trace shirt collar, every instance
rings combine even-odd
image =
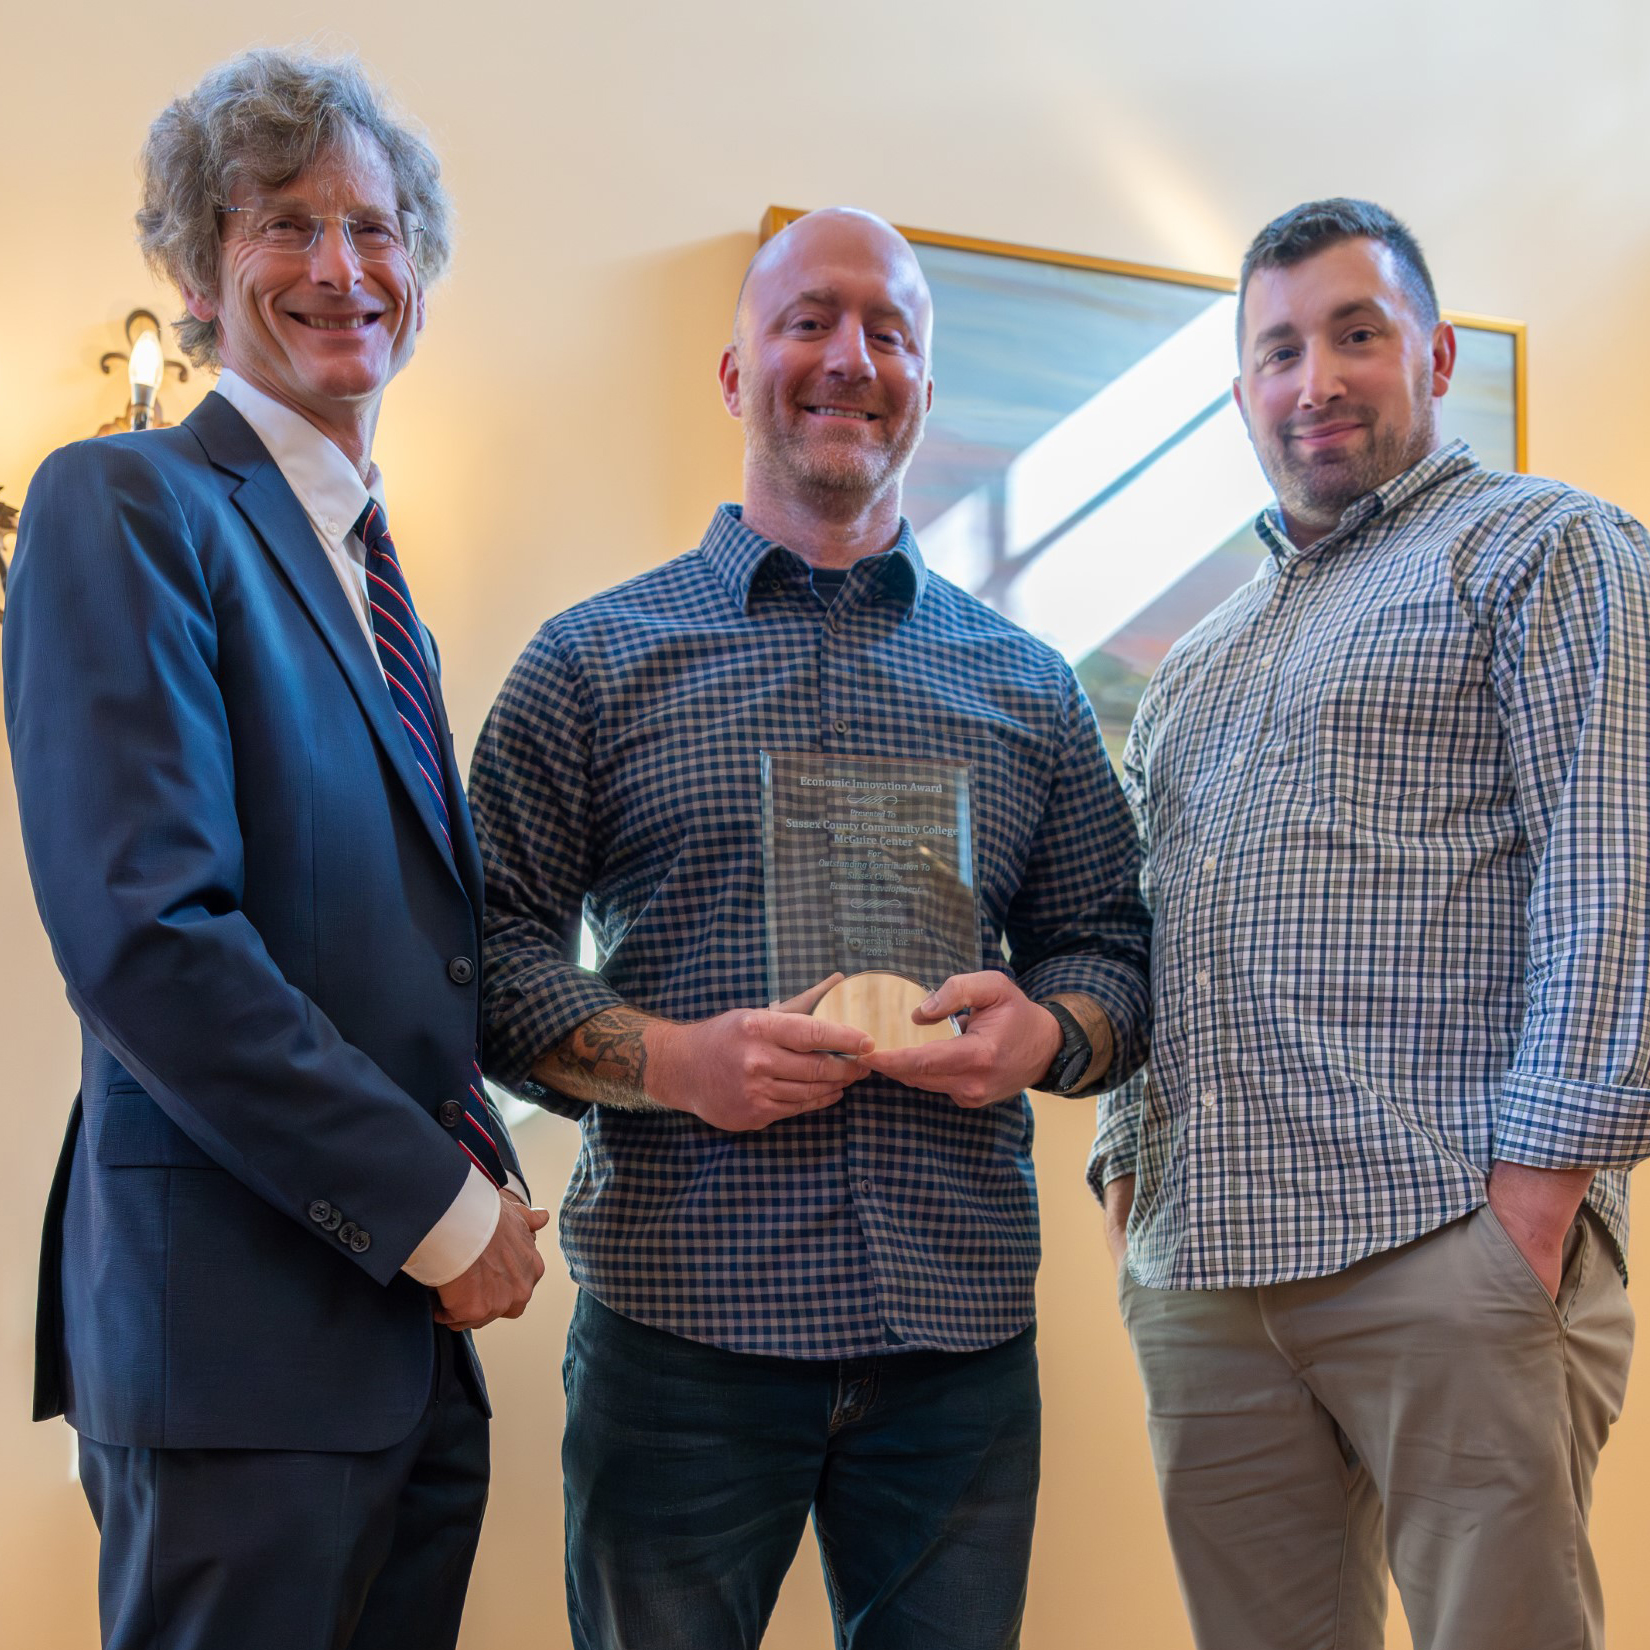
[[[319,535],[332,546],[343,546],[370,497],[384,504],[382,475],[376,464],[370,464],[365,482],[347,455],[308,420],[247,382],[229,368],[222,368],[215,388],[246,420],[269,453]]]
[[[1255,530],[1280,563],[1338,544],[1362,526],[1409,503],[1439,483],[1479,465],[1467,442],[1458,438],[1435,450],[1406,470],[1349,504],[1334,529],[1303,550],[1293,544],[1284,528],[1280,508],[1275,502],[1256,519]]]
[[[748,611],[753,591],[759,588],[759,577],[779,582],[792,578],[805,581],[809,572],[808,564],[788,548],[755,532],[744,524],[740,504],[720,505],[701,540],[700,551],[741,611]],[[880,589],[902,601],[907,618],[921,605],[929,576],[908,520],[901,518],[899,536],[889,551],[871,559],[881,563]]]

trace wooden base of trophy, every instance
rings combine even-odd
[[[933,1024],[913,1024],[911,1015],[930,994],[928,989],[902,975],[884,970],[869,970],[848,976],[829,990],[812,1011],[814,1017],[852,1027],[870,1036],[878,1050],[914,1047],[959,1035],[960,1029],[950,1017]]]

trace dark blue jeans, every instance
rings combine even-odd
[[[563,1447],[569,1612],[577,1650],[756,1650],[811,1510],[841,1650],[1012,1650],[1019,1642],[1038,1480],[1040,1412],[1033,1329],[979,1353],[897,1352],[839,1361],[806,1361],[733,1353],[664,1333],[619,1316],[581,1292],[573,1315],[566,1361],[567,1421]]]

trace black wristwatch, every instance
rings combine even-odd
[[[1069,1094],[1078,1087],[1093,1058],[1093,1048],[1089,1037],[1069,1010],[1057,1002],[1044,1001],[1039,1004],[1053,1015],[1061,1028],[1063,1039],[1061,1047],[1042,1080],[1032,1086],[1040,1091],[1055,1094]]]

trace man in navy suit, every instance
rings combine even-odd
[[[99,1592],[105,1642],[114,1646],[396,1647],[453,1645],[487,1491],[487,1399],[465,1330],[521,1311],[543,1269],[513,1150],[485,1100],[477,1062],[481,873],[429,647],[387,534],[382,482],[369,454],[384,388],[413,355],[429,282],[448,259],[448,210],[434,155],[388,113],[357,65],[257,51],[220,68],[158,117],[144,152],[143,246],[184,295],[183,349],[221,380],[183,427],[76,444],[45,461],[26,501],[4,632],[6,716],[31,877],[83,1036],[82,1082],[47,1216],[37,1355],[37,1417],[64,1413],[81,1437],[81,1474],[103,1537]]]

